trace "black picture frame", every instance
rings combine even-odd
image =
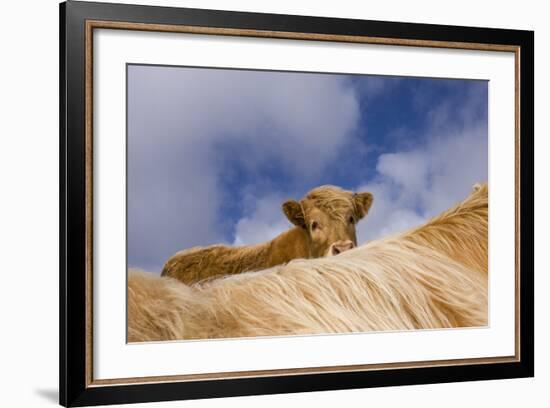
[[[342,19],[130,5],[69,1],[60,5],[60,222],[60,403],[65,406],[77,406],[127,403],[329,390],[526,377],[534,377],[534,33],[529,31]],[[267,31],[394,39],[482,44],[517,47],[519,51],[519,118],[518,129],[521,135],[521,147],[517,150],[516,164],[519,168],[519,197],[521,204],[519,215],[519,241],[521,251],[517,264],[521,271],[518,282],[519,292],[519,360],[510,362],[497,362],[490,364],[462,364],[361,371],[332,372],[308,374],[133,384],[105,384],[97,386],[90,382],[87,370],[87,308],[91,301],[87,287],[85,268],[87,256],[86,215],[87,196],[86,191],[86,22],[90,20]]]

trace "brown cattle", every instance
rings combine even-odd
[[[245,273],[213,280],[200,285],[187,286],[176,280],[138,271],[130,271],[128,278],[128,338],[130,342],[188,339],[269,336],[281,335],[486,326],[488,321],[488,254],[488,191],[486,186],[476,186],[473,193],[465,200],[422,226],[397,235],[373,241],[335,257],[295,261],[263,271]]]
[[[365,216],[370,209],[373,199],[369,192],[355,193],[332,186],[322,186],[311,191],[300,202],[292,200],[285,202],[282,207],[287,219],[296,226],[286,231],[270,241],[256,245],[237,247],[214,245],[206,247],[196,247],[178,252],[167,261],[162,272],[162,276],[172,277],[188,284],[216,277],[263,269],[286,263],[294,259],[303,258],[307,259],[335,255],[357,246],[355,224]]]

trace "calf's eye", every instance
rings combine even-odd
[[[350,224],[354,224],[355,220],[353,216],[350,216],[349,218],[349,222]]]
[[[315,221],[314,220],[311,224],[311,228],[312,230],[316,230],[318,227],[319,226],[317,222]]]

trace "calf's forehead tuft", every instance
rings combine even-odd
[[[344,190],[336,186],[324,185],[311,190],[303,201],[304,208],[306,209],[313,207],[321,209],[332,218],[343,220],[348,217],[350,212],[355,211],[355,204],[353,198],[354,195],[352,191]]]

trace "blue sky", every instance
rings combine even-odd
[[[484,81],[215,69],[128,65],[128,265],[158,272],[166,259],[178,250],[192,246],[219,243],[243,245],[260,242],[272,238],[290,226],[281,210],[281,203],[290,198],[298,199],[317,185],[331,184],[358,191],[372,191],[374,203],[370,213],[358,226],[359,243],[417,225],[465,197],[474,183],[487,180],[487,123],[488,83]]]

